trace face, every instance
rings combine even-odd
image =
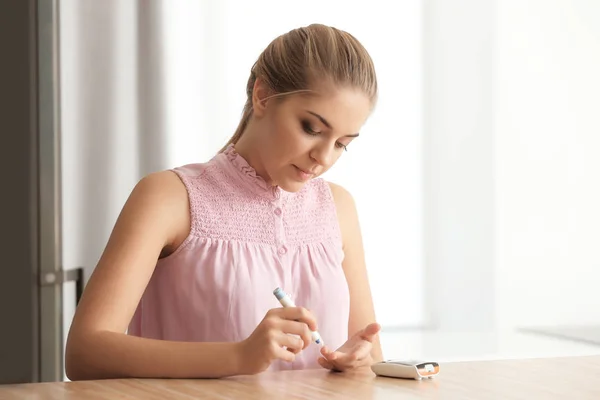
[[[357,137],[371,110],[370,102],[368,96],[358,89],[329,87],[314,93],[293,95],[270,99],[265,103],[253,107],[259,135],[258,149],[263,175],[267,176],[271,184],[276,185],[289,192],[297,192],[308,181],[326,172],[342,155],[345,151],[351,151],[351,144]]]

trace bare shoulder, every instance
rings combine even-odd
[[[136,185],[132,191],[124,209],[129,213],[137,214],[137,212],[149,214],[162,219],[167,219],[176,220],[180,219],[189,213],[189,203],[187,191],[182,181],[173,171],[168,170],[150,174],[142,178]]]
[[[187,198],[187,193],[183,183],[176,173],[170,170],[165,170],[147,175],[140,180],[135,187],[132,194],[136,193],[153,196],[157,196],[162,198],[175,200],[179,198]]]
[[[354,246],[361,241],[361,235],[358,215],[354,199],[350,192],[340,185],[330,182],[326,182],[328,183],[332,193],[334,201],[344,248],[348,248],[348,246]]]
[[[142,178],[134,188],[125,207],[129,209],[129,214],[144,213],[146,217],[155,219],[169,233],[165,239],[165,253],[171,253],[189,234],[190,217],[188,193],[185,186],[179,176],[171,170],[167,170],[150,174]]]
[[[342,186],[331,182],[327,182],[331,190],[338,214],[341,217],[350,217],[356,213],[356,208],[354,199],[350,192]]]

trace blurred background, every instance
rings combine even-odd
[[[325,177],[346,187],[355,197],[362,226],[368,270],[386,358],[425,358],[436,361],[600,354],[600,241],[600,23],[600,2],[589,0],[499,0],[307,1],[292,3],[271,0],[239,1],[28,0],[0,2],[2,65],[0,97],[3,121],[1,154],[0,240],[0,383],[62,380],[64,343],[78,298],[104,247],[119,212],[136,182],[148,173],[189,163],[207,161],[223,146],[238,124],[245,98],[245,85],[253,62],[272,39],[296,27],[317,22],[347,30],[366,46],[376,65],[381,93],[376,109],[357,141]]]

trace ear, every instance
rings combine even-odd
[[[271,91],[269,87],[259,78],[257,78],[254,84],[252,97],[253,109],[253,115],[259,118],[265,115],[267,105],[267,100],[271,95]]]

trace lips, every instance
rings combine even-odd
[[[297,166],[295,167],[299,169],[297,170],[299,170],[303,173],[309,175],[316,175],[315,173],[308,170],[303,169]]]
[[[307,181],[314,177],[316,174],[303,169],[295,165],[294,166],[298,174],[298,178],[302,181]]]

